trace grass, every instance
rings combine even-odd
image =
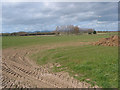
[[[85,81],[94,85],[94,84],[104,88],[117,88],[118,86],[118,63],[118,48],[116,47],[98,46],[94,46],[87,45],[83,46],[75,46],[63,47],[45,50],[43,50],[38,53],[34,54],[31,56],[37,63],[41,65],[49,63],[59,63],[63,66],[59,67],[54,67],[53,70],[56,71],[66,71],[68,72],[77,79],[81,81]],[[14,36],[2,37],[2,49],[11,48],[18,47],[16,48],[23,47],[38,45],[46,45],[59,43],[60,44],[70,42],[93,42],[98,40],[102,38],[105,38],[110,37],[110,34],[102,34],[98,35],[81,35],[57,36]]]
[[[13,47],[21,47],[33,45],[41,45],[57,43],[69,42],[73,41],[75,42],[77,41],[86,42],[90,41],[88,42],[96,41],[101,38],[105,38],[110,36],[108,35],[79,35],[75,36],[77,35],[73,35],[71,36],[10,36],[2,37],[2,47],[3,49]]]
[[[38,61],[36,62],[39,64],[45,64],[50,62],[53,63],[59,63],[63,66],[59,67],[54,67],[55,72],[56,71],[60,71],[63,70],[68,72],[73,76],[79,80],[81,81],[85,81],[92,84],[93,85],[95,84],[101,87],[106,88],[116,88],[118,84],[118,64],[118,48],[116,47],[111,47],[99,46],[95,46],[85,45],[87,46],[72,47],[68,47],[52,49],[40,52],[34,55],[32,55],[32,59],[33,58]],[[76,73],[79,76],[75,76]],[[67,69],[65,68],[66,66],[67,68]]]

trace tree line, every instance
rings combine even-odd
[[[35,35],[33,36],[38,35],[55,35],[57,33],[53,32],[37,32],[33,33],[23,32],[15,32],[13,33],[2,33],[2,36],[30,36]]]
[[[93,34],[91,33],[96,34],[96,31],[94,29],[88,28],[79,28],[78,26],[70,25],[65,25],[67,26],[63,25],[65,26],[57,26],[56,29],[56,34],[58,32],[60,34],[80,34],[84,33]]]

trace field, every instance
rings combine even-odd
[[[62,43],[66,42],[64,43],[71,42],[91,42],[99,40],[100,38],[104,38],[109,37],[109,34],[105,35],[107,34],[103,35],[83,35],[75,36],[77,35],[67,36],[13,36],[3,37],[2,40],[2,44],[3,48],[18,47],[28,46],[33,45],[40,45],[53,44],[58,43]]]
[[[2,40],[2,45],[3,51],[6,50],[13,49],[22,52],[22,49],[26,49],[33,53],[27,55],[40,66],[49,64],[50,63],[58,63],[61,65],[52,67],[52,72],[62,72],[60,71],[68,72],[70,76],[82,82],[86,82],[92,85],[92,86],[97,85],[98,87],[107,88],[117,88],[118,86],[118,47],[114,46],[113,47],[105,46],[97,46],[91,45],[91,43],[97,41],[102,38],[106,38],[111,36],[108,34],[101,34],[97,35],[78,35],[58,36],[13,36],[3,37]]]

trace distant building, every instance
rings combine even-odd
[[[89,28],[80,28],[77,26],[71,25],[68,25],[64,26],[57,26],[56,29],[56,34],[79,34],[86,33],[91,34],[96,30]]]
[[[82,33],[86,33],[91,34],[96,30],[89,28],[79,28],[79,31]]]

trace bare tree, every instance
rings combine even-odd
[[[56,28],[56,32],[58,32],[62,34],[69,34],[67,35],[72,34],[86,33],[90,33],[89,34],[93,33],[94,29],[80,28],[78,26],[70,25],[65,25],[67,26],[64,25],[62,26],[57,26]]]
[[[79,32],[79,28],[80,27],[76,26],[74,28],[74,34],[76,34],[76,36]]]

